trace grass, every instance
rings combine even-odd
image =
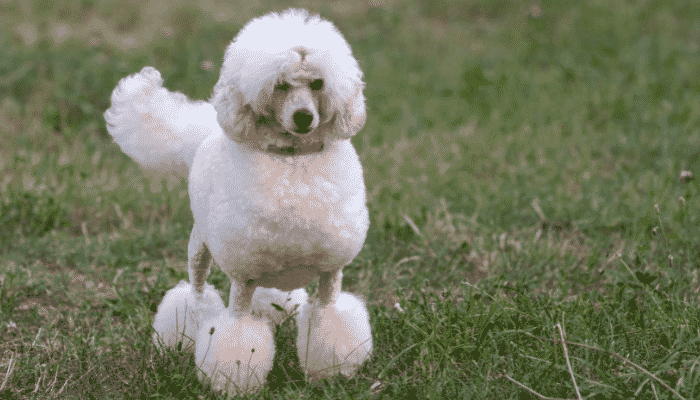
[[[366,75],[369,118],[365,129],[353,140],[364,163],[372,223],[364,250],[345,271],[344,289],[368,298],[375,350],[372,358],[355,377],[305,382],[293,349],[296,327],[290,318],[276,330],[276,363],[264,389],[252,398],[672,399],[700,398],[699,203],[697,179],[678,179],[682,171],[700,172],[700,6],[685,1],[537,2],[467,0],[415,1],[395,0],[374,7],[308,1],[296,4],[319,12],[334,21],[350,43]],[[102,116],[117,80],[150,64],[161,70],[167,87],[195,98],[209,98],[227,44],[248,18],[285,7],[281,2],[263,1],[242,8],[222,2],[192,6],[183,1],[155,7],[153,2],[125,2],[118,7],[101,0],[66,2],[0,0],[0,194],[0,398],[223,398],[198,379],[193,358],[178,351],[158,355],[150,342],[153,314],[164,293],[186,275],[186,247],[192,222],[185,182],[161,181],[143,174],[108,138]],[[215,267],[208,280],[228,298],[228,279]]]

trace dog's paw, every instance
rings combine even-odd
[[[153,335],[154,342],[159,348],[164,347],[177,348],[181,342],[181,349],[190,352],[194,352],[194,342],[201,323],[216,316],[226,309],[219,294],[211,284],[205,284],[203,295],[199,298],[190,283],[183,280],[167,292],[158,308],[153,327],[155,331]]]
[[[253,319],[249,314],[237,319],[225,311],[215,318],[208,320],[202,324],[197,336],[196,351],[195,356],[197,365],[200,369],[200,379],[206,377],[211,383],[214,388],[230,393],[242,393],[255,391],[265,384],[267,375],[272,368],[275,348],[273,334],[267,322],[259,319]]]
[[[329,376],[340,373],[347,377],[352,376],[366,359],[370,357],[372,350],[372,338],[368,312],[363,300],[356,296],[346,292],[341,292],[337,301],[321,308],[317,300],[303,307],[297,318],[298,332],[297,347],[301,366],[312,380]]]

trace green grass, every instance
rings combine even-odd
[[[369,118],[365,129],[353,140],[364,164],[372,222],[365,248],[345,272],[344,289],[368,298],[375,353],[355,377],[305,382],[293,346],[296,328],[291,318],[276,330],[278,353],[266,387],[251,398],[398,398],[500,399],[577,398],[596,399],[638,398],[643,399],[700,398],[700,233],[698,180],[679,180],[682,169],[700,173],[700,4],[683,1],[492,2],[483,0],[393,1],[369,9],[362,1],[349,7],[310,1],[299,3],[333,20],[349,41],[366,75]],[[197,379],[194,359],[177,351],[159,355],[150,342],[154,312],[165,292],[186,276],[186,247],[192,223],[185,182],[163,182],[146,175],[109,140],[102,116],[117,80],[150,64],[162,72],[167,87],[198,99],[209,98],[227,44],[248,18],[286,7],[280,2],[266,0],[241,8],[224,1],[203,11],[182,1],[159,7],[150,2],[66,1],[0,1],[0,262],[0,398],[224,398]],[[208,280],[228,298],[228,279],[215,267]]]

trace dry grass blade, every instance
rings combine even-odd
[[[634,367],[641,371],[648,376],[670,391],[676,396],[680,399],[687,400],[672,388],[653,374],[644,368],[636,364],[630,360],[624,357],[612,352],[594,347],[589,345],[578,343],[573,342],[565,341],[565,343],[574,346],[581,347],[592,350],[600,352],[606,353],[622,361],[626,364]],[[533,335],[527,331],[523,333],[527,335],[537,339],[551,342],[555,342],[554,340],[540,337]]]
[[[504,373],[503,377],[509,380],[517,385],[523,389],[536,396],[543,400],[573,400],[571,399],[554,398],[545,396],[537,392],[523,384],[519,382],[511,377],[504,371]]]
[[[16,362],[14,359],[14,354],[12,354],[10,360],[8,364],[8,369],[7,371],[4,379],[2,385],[0,385],[0,391],[4,389],[6,385],[8,380],[12,373],[14,369],[14,366]]]
[[[557,323],[556,326],[558,329],[561,337],[563,350],[569,371],[576,391],[577,397],[579,400],[583,400],[579,390],[573,371],[568,354],[568,350],[566,346],[566,339],[565,341],[563,330],[560,323]]]
[[[60,395],[63,391],[72,377],[73,375],[71,374],[66,380],[61,388],[57,393],[56,396]]]

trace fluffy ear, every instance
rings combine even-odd
[[[254,130],[254,116],[251,107],[245,105],[243,95],[233,84],[216,84],[214,91],[214,95],[211,101],[217,113],[217,120],[219,124],[228,137],[235,141],[241,141],[245,133]]]
[[[336,133],[340,138],[347,139],[353,136],[363,128],[366,121],[366,111],[365,98],[363,94],[364,84],[360,81],[354,84],[354,91],[353,95],[338,107],[336,118]]]

